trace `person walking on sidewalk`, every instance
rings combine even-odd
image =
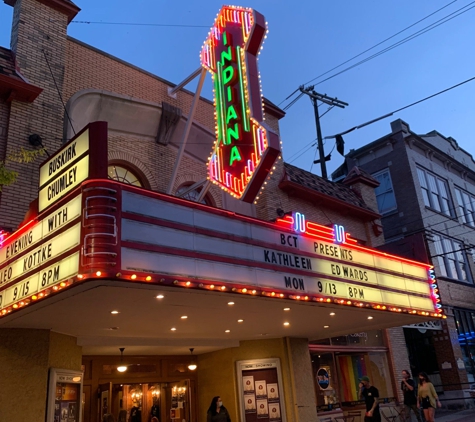
[[[422,407],[424,414],[424,416],[427,422],[435,422],[435,410],[436,406],[440,408],[441,404],[438,398],[438,396],[433,385],[430,381],[428,375],[424,372],[420,372],[418,376],[419,380],[419,384],[417,400],[417,408]]]
[[[402,373],[403,380],[401,382],[401,389],[403,393],[404,399],[404,419],[406,422],[411,421],[411,409],[416,416],[418,422],[422,422],[420,412],[417,406],[416,389],[415,383],[411,376],[410,372],[407,370],[403,370]]]
[[[381,418],[378,400],[379,398],[379,393],[378,389],[370,384],[370,380],[368,376],[364,376],[360,378],[359,391],[359,396],[360,400],[365,400],[366,408],[365,421],[372,422],[381,422]]]

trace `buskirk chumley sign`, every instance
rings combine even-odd
[[[216,141],[208,163],[208,176],[210,180],[235,197],[249,203],[254,201],[280,153],[280,141],[278,135],[264,126],[264,115],[259,74],[257,64],[257,57],[266,33],[266,23],[263,15],[251,9],[232,6],[223,6],[218,15],[201,52],[201,65],[212,74],[214,85],[215,118],[216,128]]]

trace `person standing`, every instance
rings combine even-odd
[[[379,406],[379,393],[378,389],[370,384],[370,380],[368,376],[364,376],[360,378],[359,389],[359,396],[360,400],[364,399],[366,407],[365,421],[377,422],[381,422],[381,416]]]
[[[411,409],[416,416],[418,422],[422,422],[419,410],[417,406],[416,389],[415,383],[411,376],[410,372],[407,370],[403,370],[402,373],[403,380],[401,382],[401,389],[403,393],[404,399],[404,419],[406,422],[411,420]]]
[[[230,416],[226,408],[224,407],[220,396],[215,396],[212,400],[209,408],[207,412],[207,422],[231,422]]]
[[[430,381],[428,375],[424,372],[420,372],[418,376],[419,380],[419,384],[417,400],[417,408],[421,407],[423,409],[424,417],[427,422],[435,422],[435,410],[436,406],[440,408],[441,404],[438,398],[438,396],[433,385]]]

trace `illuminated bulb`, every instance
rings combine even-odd
[[[368,316],[367,318],[368,320],[372,320],[374,318],[372,316]]]
[[[230,333],[230,330],[228,329],[224,331],[226,332],[224,333]]]
[[[208,286],[211,288],[209,289],[214,289],[215,286],[213,285]]]
[[[164,297],[164,295],[160,294],[155,297],[158,299],[163,299]]]
[[[324,325],[323,329],[324,328],[329,328],[329,326],[328,325]]]
[[[119,314],[119,311],[115,310],[111,311],[110,313],[114,315]]]
[[[283,324],[284,326],[288,326],[291,324],[288,322],[284,322]]]
[[[228,302],[228,305],[232,306],[233,305],[236,303],[232,302]]]
[[[96,273],[96,277],[97,275],[98,277],[102,275],[101,271],[97,271]]]
[[[37,296],[35,295],[33,295],[32,298],[32,300],[37,300]]]
[[[239,323],[241,323],[245,320],[241,319],[238,319],[237,322]]]
[[[328,315],[332,316],[335,316],[335,312],[332,312]]]
[[[136,274],[132,274],[131,277],[132,280],[134,280],[138,277],[137,276]]]
[[[82,279],[84,276],[82,274],[78,274],[77,277],[78,279]]]
[[[181,315],[181,319],[186,319],[189,317],[185,315],[183,315],[182,317]]]
[[[117,367],[117,371],[123,373],[121,372],[125,372],[127,369],[127,367],[123,365]]]
[[[146,281],[151,281],[152,279],[152,277],[151,276],[147,276],[146,279]]]
[[[66,285],[66,283],[65,282],[61,282],[60,285],[61,287],[65,287]]]
[[[247,291],[246,287],[245,289],[244,287],[242,290],[242,293],[246,293]]]
[[[191,284],[190,280],[189,282],[188,280],[185,284],[187,285],[185,286],[190,286]]]
[[[172,326],[171,331],[176,331],[176,329],[177,328],[173,327]]]

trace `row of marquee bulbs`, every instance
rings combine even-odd
[[[122,348],[119,348],[121,354],[121,358],[120,363],[117,368],[117,371],[122,373],[126,371],[127,371],[127,365],[124,364],[123,359],[123,353],[125,349],[126,348],[120,347]],[[193,354],[194,348],[190,348],[189,350],[193,360],[192,361],[188,366],[189,370],[193,371],[197,369],[197,365],[194,359],[195,359]]]

